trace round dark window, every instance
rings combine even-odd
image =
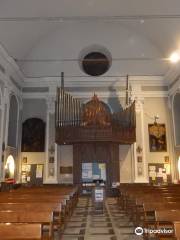
[[[99,76],[103,74],[108,71],[108,70],[110,66],[110,62],[107,56],[104,54],[100,52],[94,52],[96,51],[92,52],[91,52],[84,56],[84,58],[82,60],[82,67],[85,73],[92,76]]]

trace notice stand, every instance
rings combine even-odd
[[[102,187],[98,185],[93,189],[92,196],[92,200],[95,212],[96,210],[104,212],[102,211],[104,211],[105,201],[105,191],[104,187]]]

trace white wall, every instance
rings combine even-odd
[[[173,146],[173,129],[171,123],[170,115],[170,111],[168,103],[168,97],[150,97],[148,98],[144,98],[143,102],[144,102],[143,106],[144,114],[144,128],[145,146],[144,144],[145,150],[145,156],[147,163],[165,163],[164,156],[169,156],[171,167],[171,172],[173,179],[175,176],[177,165],[176,159],[174,159]],[[150,152],[149,145],[149,141],[148,124],[154,123],[154,118],[155,114],[159,116],[158,123],[164,123],[166,127],[167,150],[168,151],[162,152]],[[120,182],[132,182],[134,178],[134,165],[135,161],[134,157],[133,152],[130,146],[126,145],[120,145],[119,148],[120,170]],[[142,146],[142,143],[138,142],[138,144]],[[137,129],[137,135],[140,131]],[[137,124],[137,128],[141,126]],[[136,139],[139,139],[138,134]]]
[[[44,99],[23,99],[23,117],[22,121],[24,122],[26,120],[30,118],[39,118],[46,122],[46,109],[47,111],[46,100]]]
[[[133,167],[132,150],[130,145],[119,145],[119,152],[120,170],[120,182],[123,183],[128,183],[133,182]]]
[[[137,56],[142,57],[155,58],[161,57],[161,53],[159,50],[149,39],[123,24],[108,22],[89,22],[85,24],[77,22],[76,23],[70,22],[64,22],[64,23],[55,28],[45,36],[44,36],[37,41],[30,50],[25,57],[29,59],[76,59],[76,61],[60,62],[37,62],[25,63],[23,66],[26,76],[58,76],[61,71],[65,71],[65,75],[85,75],[81,70],[78,63],[79,55],[80,57],[82,51],[92,45],[99,45],[107,48],[114,58],[133,57],[137,58]],[[109,75],[126,75],[127,73],[131,75],[139,73],[147,75],[147,72],[152,75],[159,75],[162,69],[163,73],[164,67],[162,63],[146,61],[132,61],[120,61],[115,61],[107,73]]]

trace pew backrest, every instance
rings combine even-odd
[[[180,240],[180,222],[174,222],[174,228],[175,234],[174,234],[177,240]]]
[[[15,223],[11,224],[0,223],[0,239],[3,240],[18,240],[33,239],[33,240],[37,239],[37,240],[41,239],[42,235],[42,233],[41,224],[19,224]]]
[[[180,210],[158,210],[156,211],[155,212],[155,218],[157,222],[169,222],[180,221]]]

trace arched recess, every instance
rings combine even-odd
[[[45,125],[44,121],[38,118],[29,118],[31,119],[27,119],[24,123],[23,121],[22,132],[22,149],[21,147],[22,152],[44,152],[45,150]]]
[[[5,167],[5,178],[14,178],[15,174],[15,161],[13,156],[11,155],[9,155],[6,162]]]
[[[0,157],[2,153],[2,149],[3,135],[3,127],[2,129],[3,125],[2,127],[3,117],[3,113],[2,98],[2,92],[0,87]]]
[[[0,87],[0,144],[2,141],[2,92]]]
[[[180,123],[179,125],[180,121],[180,92],[177,92],[174,97],[173,100],[173,116],[174,128],[174,132],[175,144],[176,146],[180,146]]]
[[[9,117],[8,134],[8,142],[7,144],[8,146],[16,148],[17,144],[17,130],[18,114],[18,103],[17,99],[15,95],[11,95],[10,100]]]

